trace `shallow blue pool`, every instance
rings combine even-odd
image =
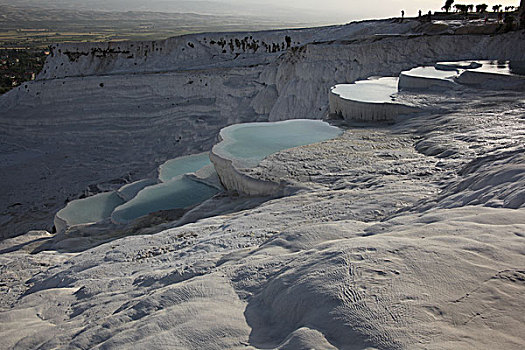
[[[263,159],[269,155],[285,149],[314,143],[334,138],[340,135],[342,132],[339,128],[331,126],[328,123],[316,120],[290,120],[288,121],[269,123],[253,123],[232,125],[226,128],[221,131],[222,142],[213,147],[213,152],[225,158],[240,161],[243,165],[248,167],[255,166]]]
[[[202,153],[193,155],[185,156],[174,159],[169,160],[163,164],[159,168],[159,178],[162,182],[166,182],[180,175],[195,172],[204,167],[211,164],[209,157],[209,152]]]
[[[111,216],[114,221],[120,223],[126,223],[140,217],[160,210],[179,209],[187,208],[200,203],[210,198],[220,191],[216,188],[205,184],[204,183],[192,180],[185,176],[179,176],[167,182],[147,187],[138,193],[136,197],[120,206],[116,208]]]
[[[67,222],[68,226],[83,224],[94,223],[109,218],[116,207],[124,203],[124,200],[115,192],[106,192],[82,199],[72,201],[68,203],[66,207],[60,210],[57,214],[58,217]]]
[[[339,84],[331,88],[331,92],[339,96],[343,99],[369,103],[390,103],[394,101],[392,96],[398,93],[398,85],[399,77],[383,77],[381,78],[370,78],[366,80],[357,81],[351,84]]]

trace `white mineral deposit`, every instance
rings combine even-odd
[[[0,349],[525,349],[525,97],[518,62],[525,60],[525,31],[481,33],[482,24],[460,20],[433,22],[405,18],[355,22],[343,25],[291,30],[193,34],[152,42],[66,43],[54,45],[38,77],[0,96],[0,236]],[[398,75],[407,71],[418,78],[454,84],[454,88],[398,90]],[[445,62],[450,70],[434,69],[437,62]]]

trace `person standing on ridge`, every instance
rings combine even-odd
[[[401,22],[403,22],[404,17],[405,13],[404,10],[401,10]]]

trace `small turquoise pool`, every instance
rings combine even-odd
[[[258,123],[238,124],[224,128],[221,132],[222,141],[213,148],[214,153],[225,158],[233,160],[241,161],[243,166],[250,167],[256,166],[259,162],[269,155],[285,149],[314,143],[334,138],[340,135],[342,132],[339,128],[331,126],[328,123],[316,120],[288,120],[288,121],[269,123]]]
[[[167,182],[147,187],[140,191],[135,198],[116,208],[111,216],[113,221],[120,223],[126,223],[140,217],[157,211],[175,209],[183,209],[200,203],[210,198],[220,191],[216,188],[198,181],[195,181],[185,176],[179,176]]]
[[[384,77],[382,78],[371,78],[350,84],[340,84],[333,87],[331,92],[339,96],[344,99],[362,102],[373,103],[390,103],[394,101],[392,95],[397,94],[398,92],[398,77]]]
[[[95,223],[110,217],[115,208],[124,203],[124,200],[115,192],[105,192],[87,198],[71,201],[62,209],[57,213],[57,217],[67,222],[68,226],[91,223]]]
[[[166,182],[180,175],[188,173],[193,173],[206,166],[211,164],[209,157],[209,152],[199,154],[180,157],[175,159],[169,160],[163,164],[159,168],[159,178],[162,182]]]

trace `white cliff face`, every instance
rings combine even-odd
[[[309,43],[330,40],[341,40],[377,34],[408,33],[418,26],[418,22],[410,21],[393,26],[386,21],[366,21],[347,25],[289,30],[250,32],[215,33],[195,34],[175,37],[160,41],[144,42],[83,43],[67,44],[58,44],[51,47],[51,55],[37,79],[50,79],[77,76],[102,75],[131,73],[159,72],[247,66],[268,63],[289,49]]]

